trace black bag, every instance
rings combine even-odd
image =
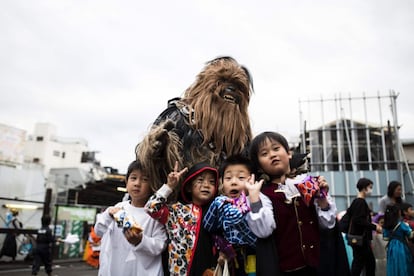
[[[348,233],[346,237],[348,244],[348,245],[353,246],[362,246],[363,242],[363,236],[361,235],[353,235]]]
[[[346,237],[348,244],[348,245],[353,246],[362,246],[363,244],[363,235],[358,235],[350,234],[350,233],[352,226],[352,219],[351,217],[350,223]]]

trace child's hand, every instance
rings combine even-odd
[[[326,197],[326,196],[329,191],[329,186],[324,176],[320,176],[317,178],[319,189],[320,189],[319,192],[318,196],[321,197]]]
[[[249,178],[247,182],[246,180],[245,186],[248,192],[250,203],[254,203],[259,201],[260,200],[259,196],[262,185],[264,180],[263,179],[259,181],[255,181],[255,177],[253,173]]]
[[[167,180],[167,184],[170,188],[174,190],[177,186],[182,175],[187,172],[188,168],[187,167],[183,169],[180,171],[178,171],[178,161],[176,161],[174,169],[174,171],[168,174]]]
[[[329,186],[324,176],[320,176],[317,178],[319,189],[319,190],[316,194],[317,199],[319,207],[323,209],[324,209],[328,208],[329,204],[329,203],[326,197],[329,190]]]
[[[136,246],[142,241],[143,233],[142,231],[135,231],[131,228],[124,230],[124,235],[129,243],[135,246]]]
[[[382,232],[382,227],[378,224],[374,223],[376,226],[376,230],[375,231],[379,234],[383,233]]]
[[[115,207],[111,206],[113,207],[108,207],[108,211],[109,215],[113,218],[115,213],[116,213],[123,208],[119,207]]]

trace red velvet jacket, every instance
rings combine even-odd
[[[293,271],[308,266],[317,268],[319,264],[320,250],[320,241],[318,219],[316,209],[312,201],[308,208],[305,204],[301,197],[294,197],[291,202],[287,201],[284,193],[276,190],[276,185],[272,184],[263,187],[262,191],[272,202],[276,224],[276,228],[273,234],[276,244],[277,251],[279,258],[279,265],[282,272]]]

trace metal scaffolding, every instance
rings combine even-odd
[[[317,173],[331,178],[331,183],[334,183],[332,191],[334,196],[341,201],[343,205],[349,206],[352,198],[357,192],[352,192],[358,179],[362,177],[371,178],[376,183],[374,199],[380,197],[386,193],[388,183],[392,180],[400,181],[403,185],[403,194],[411,194],[414,189],[413,180],[402,147],[399,135],[399,129],[396,103],[398,95],[395,91],[391,90],[388,95],[381,95],[379,91],[376,96],[368,96],[363,93],[359,96],[353,96],[349,95],[345,97],[340,94],[330,98],[310,99],[299,99],[299,108],[301,139],[300,151],[310,153],[310,168],[312,173]],[[374,209],[377,202],[372,202]],[[405,191],[406,187],[409,191]]]

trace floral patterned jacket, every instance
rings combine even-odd
[[[200,229],[202,226],[202,211],[201,207],[193,204],[183,204],[178,202],[171,205],[167,205],[167,198],[173,191],[165,184],[149,199],[145,207],[149,215],[166,225],[167,234],[170,241],[168,246],[169,264],[170,275],[187,275],[190,270],[199,235]]]

